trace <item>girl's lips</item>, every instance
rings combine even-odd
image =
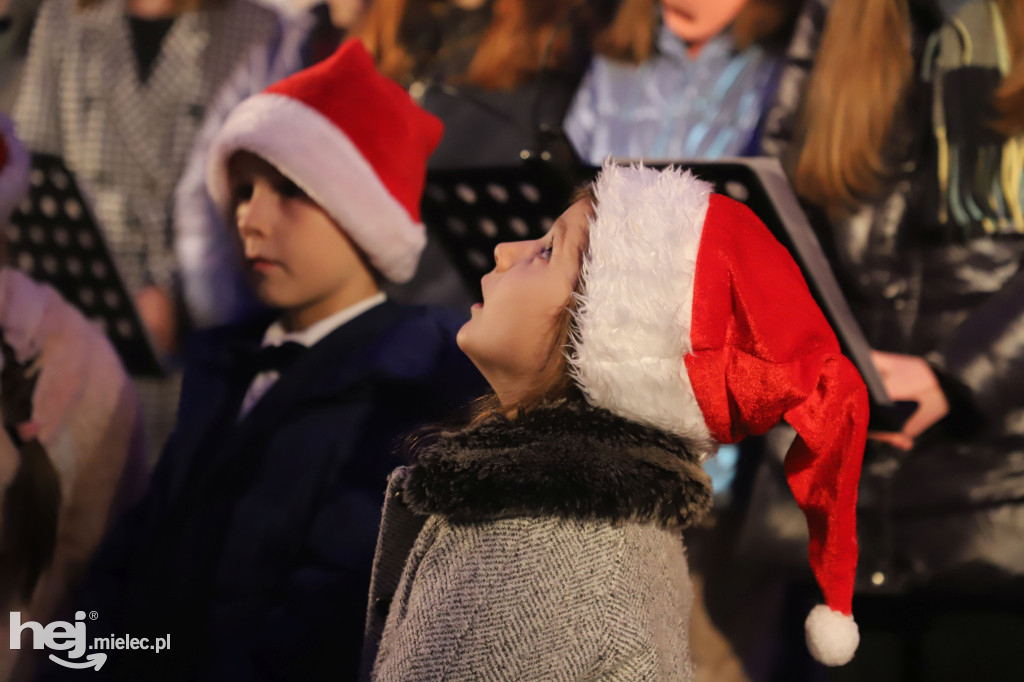
[[[471,310],[477,310],[482,309],[483,305],[482,303],[475,303],[471,306]]]

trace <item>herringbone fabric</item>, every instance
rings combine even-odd
[[[448,432],[416,451],[416,465],[397,470],[390,478],[370,588],[362,676],[379,682],[492,681],[684,681],[694,679],[688,644],[689,619],[693,594],[680,530],[699,519],[710,503],[710,482],[681,438],[588,406],[560,403],[535,409],[511,422],[499,416],[457,432]]]
[[[459,527],[436,515],[428,521],[410,555],[383,634],[373,679],[382,682],[410,682],[422,680],[567,681],[571,680],[660,681],[692,679],[687,633],[692,591],[680,534],[650,525],[613,526],[609,523],[549,518],[521,518]]]

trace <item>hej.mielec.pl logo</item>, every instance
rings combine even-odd
[[[48,655],[50,660],[65,667],[81,669],[93,668],[98,671],[107,660],[107,654],[101,650],[152,650],[158,653],[170,648],[170,635],[155,638],[155,644],[150,646],[150,639],[126,636],[95,637],[92,645],[88,645],[85,624],[86,614],[83,610],[75,613],[75,622],[55,621],[45,626],[34,621],[21,622],[21,612],[10,612],[10,649],[20,650],[23,633],[27,630],[31,631],[33,648],[38,650],[43,648],[66,652],[67,659],[80,659],[87,649],[101,651],[87,655],[83,661],[65,660],[53,654]],[[97,616],[96,612],[90,612],[89,620],[96,620]]]

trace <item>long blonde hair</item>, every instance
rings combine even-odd
[[[911,53],[912,28],[908,0],[835,0],[829,13],[816,62],[806,93],[792,174],[797,192],[804,198],[833,212],[853,209],[861,200],[881,193],[897,161],[886,153],[895,119],[901,111],[916,68]],[[995,104],[1002,117],[992,125],[1009,136],[1024,131],[1024,16],[1017,0],[995,0],[1007,29],[1014,66],[996,95]]]

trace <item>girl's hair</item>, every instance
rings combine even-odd
[[[32,361],[18,362],[13,349],[6,341],[0,329],[0,349],[5,363],[0,375],[0,384],[3,390],[3,422],[18,453],[19,462],[15,474],[3,492],[0,527],[0,609],[29,602],[41,575],[51,564],[55,552],[61,496],[60,480],[52,461],[38,437],[33,436],[23,441],[16,425],[32,420],[32,400],[39,374],[29,375],[28,368]]]
[[[564,69],[570,61],[571,30],[564,24],[580,0],[493,0],[490,23],[475,40],[477,46],[467,69],[456,81],[495,90],[512,89],[527,82],[543,69]],[[420,66],[410,51],[409,40],[425,21],[433,21],[432,12],[440,3],[435,0],[374,0],[353,33],[361,38],[385,75],[406,85],[411,75],[415,78]]]
[[[833,211],[854,209],[859,201],[881,192],[897,161],[885,154],[895,120],[901,109],[915,72],[911,51],[912,27],[908,0],[835,0],[830,10],[803,107],[801,131],[797,137],[795,162],[792,174],[797,192],[807,200]],[[1007,135],[1024,131],[1024,14],[1017,0],[996,0],[1007,30],[1014,67],[996,95],[995,105],[1002,117],[992,124]]]
[[[647,60],[654,54],[659,21],[658,7],[660,0],[622,0],[618,11],[609,25],[595,37],[594,48],[596,52],[614,60],[638,64]],[[781,48],[789,37],[803,0],[749,0],[737,16],[731,28],[738,49],[744,49],[756,43],[772,48]]]

